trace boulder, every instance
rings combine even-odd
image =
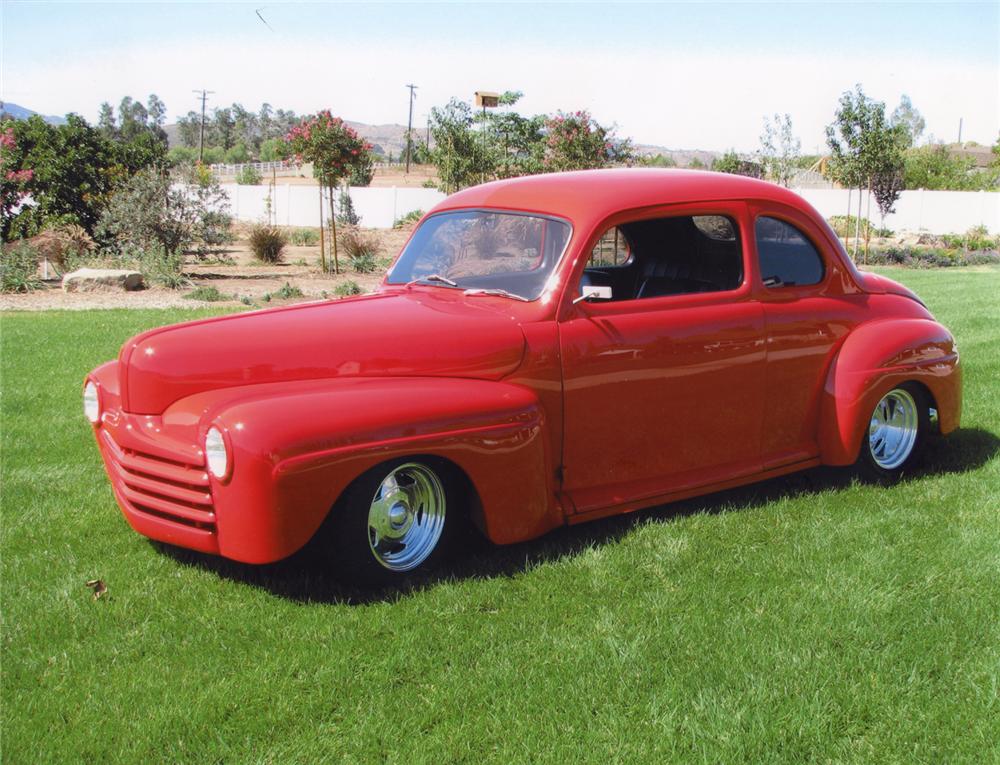
[[[139,290],[143,287],[143,278],[141,272],[124,269],[104,269],[82,268],[75,271],[65,274],[62,281],[64,292],[81,292],[108,289],[123,289],[127,291]]]

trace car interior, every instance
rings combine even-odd
[[[700,215],[651,219],[622,224],[607,231],[595,247],[581,280],[580,291],[590,285],[611,287],[613,301],[617,301],[732,290],[739,287],[743,280],[743,260],[737,225],[728,217],[716,215]]]

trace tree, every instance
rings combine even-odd
[[[98,129],[90,127],[79,115],[69,114],[64,125],[49,125],[37,114],[28,119],[6,123],[6,131],[12,131],[13,145],[5,146],[3,164],[5,174],[20,173],[16,191],[30,195],[32,204],[23,205],[17,213],[5,210],[2,223],[3,239],[36,235],[48,225],[74,223],[91,233],[112,186],[127,173],[119,167],[113,144],[106,139]]]
[[[976,190],[996,188],[998,174],[996,169],[976,170],[973,158],[952,155],[944,144],[930,144],[906,151],[904,159],[905,167],[905,188],[910,189],[921,188],[931,190]]]
[[[889,123],[894,127],[898,126],[905,130],[908,140],[907,148],[916,145],[924,131],[926,123],[919,111],[913,106],[909,97],[903,94],[900,103],[892,113]]]
[[[488,166],[492,167],[491,177],[506,178],[544,172],[544,134],[545,118],[542,114],[527,118],[512,110],[505,110],[497,113],[490,120],[492,128],[491,133],[492,141],[487,142],[488,155],[485,159]],[[520,91],[507,91],[499,97],[500,106],[513,107],[523,95]]]
[[[117,135],[117,129],[113,107],[108,102],[104,102],[100,105],[98,121],[98,128],[107,139],[114,139]]]
[[[213,111],[214,139],[212,143],[220,147],[225,150],[229,150],[236,142],[236,124],[231,108],[215,108]]]
[[[184,117],[179,118],[177,122],[178,131],[180,139],[183,145],[188,148],[193,148],[198,147],[200,127],[200,115],[192,110]]]
[[[339,263],[337,247],[334,192],[341,182],[355,173],[362,173],[371,166],[371,145],[362,139],[341,118],[332,116],[329,110],[325,110],[312,117],[307,118],[289,131],[286,139],[298,162],[312,162],[314,176],[327,191],[331,213],[329,221],[331,229],[331,238],[334,257],[334,271],[339,274]],[[326,271],[325,255],[321,253],[323,266]]]
[[[826,126],[827,142],[831,152],[830,174],[841,184],[859,190],[854,254],[857,255],[860,234],[861,204],[861,192],[866,186],[871,191],[877,182],[883,186],[879,193],[887,200],[894,184],[894,174],[900,172],[903,164],[903,151],[908,135],[902,125],[891,125],[885,117],[885,104],[868,99],[858,84],[854,91],[842,94],[834,123]]]
[[[486,172],[488,165],[486,154],[482,141],[473,128],[474,121],[471,106],[453,97],[444,107],[431,109],[430,125],[434,143],[430,158],[437,167],[442,192],[450,193],[479,182]]]
[[[714,171],[756,178],[761,178],[763,174],[763,169],[761,164],[739,155],[734,149],[730,149],[719,158],[713,161],[711,168]]]
[[[32,180],[34,173],[32,168],[23,166],[14,129],[10,121],[5,120],[0,125],[0,186],[0,218],[3,224],[3,237],[6,241],[9,226],[15,209],[19,207],[26,196],[25,185]]]
[[[769,120],[765,118],[763,132],[760,137],[761,149],[759,153],[762,167],[766,178],[785,187],[789,186],[801,148],[801,142],[793,133],[791,117],[786,113],[783,117],[776,114]]]
[[[613,128],[607,128],[599,125],[586,110],[570,113],[559,112],[545,121],[546,140],[543,164],[546,170],[554,171],[588,169],[604,167],[620,162],[626,162],[632,159],[631,143],[626,139],[620,140],[615,137]]]

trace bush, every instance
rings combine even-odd
[[[279,290],[274,293],[274,297],[285,299],[295,298],[304,296],[304,294],[300,288],[293,286],[287,281]]]
[[[44,286],[37,275],[38,263],[38,254],[35,249],[25,242],[21,241],[13,244],[4,244],[0,253],[0,291],[7,293],[27,293]]]
[[[337,285],[334,290],[335,294],[341,297],[345,297],[362,294],[362,289],[357,283],[352,280],[347,280]]]
[[[240,171],[236,176],[236,183],[240,185],[260,185],[262,181],[262,176],[259,170],[254,166],[250,164],[246,164],[241,167]]]
[[[183,296],[188,299],[210,302],[214,302],[230,300],[231,297],[219,291],[216,287],[212,286],[207,287],[203,286],[195,289]]]
[[[66,272],[68,264],[86,259],[92,254],[95,248],[95,244],[93,240],[82,227],[74,224],[67,224],[48,229],[31,239],[29,243],[39,256],[48,260],[58,271]]]
[[[271,263],[281,263],[283,250],[287,243],[287,238],[285,234],[280,228],[267,224],[258,223],[253,226],[249,238],[249,245],[255,257],[262,262]]]
[[[414,210],[407,213],[394,221],[393,228],[397,229],[418,222],[423,216],[425,214],[423,210]]]
[[[165,287],[169,289],[179,289],[191,286],[191,282],[183,273],[183,257],[177,254],[166,253],[161,249],[151,248],[146,250],[136,250],[127,252],[122,256],[123,265],[134,265],[142,273],[147,284],[153,284]]]
[[[296,229],[291,232],[289,237],[291,244],[298,246],[312,246],[317,244],[319,240],[319,234],[315,229]]]
[[[837,215],[826,219],[838,237],[845,238],[854,237],[858,220],[857,216],[845,216]],[[862,217],[860,220],[860,234],[863,237],[869,225],[871,225],[871,236],[878,238],[890,237],[894,234],[891,230],[874,226],[867,218]]]
[[[931,268],[976,265],[1000,265],[1000,253],[996,250],[984,250],[968,251],[938,247],[931,247],[919,246],[896,246],[876,249],[869,253],[868,261],[869,265],[897,265],[914,268]]]
[[[339,238],[340,247],[344,250],[353,269],[359,273],[369,273],[375,271],[378,266],[377,258],[379,250],[379,242],[377,236],[362,231],[356,228],[346,228],[341,231]]]
[[[336,216],[336,223],[343,225],[356,226],[360,224],[360,218],[356,213],[353,205],[353,201],[347,188],[341,190],[338,199],[339,212]]]

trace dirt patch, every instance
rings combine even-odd
[[[341,252],[339,274],[324,273],[320,267],[318,246],[286,246],[282,264],[265,264],[255,259],[243,240],[218,257],[203,261],[193,256],[187,256],[184,271],[190,285],[176,290],[154,287],[134,292],[115,290],[84,293],[65,293],[58,280],[47,281],[43,288],[27,294],[0,294],[0,310],[50,310],[57,309],[80,310],[103,308],[202,308],[210,305],[264,307],[337,297],[337,289],[349,282],[355,282],[362,292],[372,292],[382,280],[385,272],[412,231],[412,226],[404,229],[383,230],[375,229],[365,230],[376,235],[379,241],[379,267],[376,272],[364,274],[355,272]],[[187,297],[193,293],[203,295],[212,287],[224,296],[223,300],[209,301]]]

